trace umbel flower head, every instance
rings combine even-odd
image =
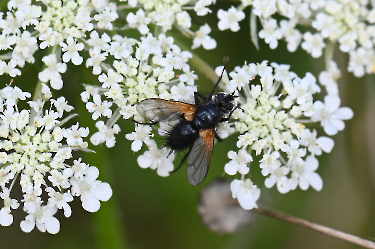
[[[234,71],[229,73],[232,79],[225,78],[224,90],[235,91],[239,96],[238,101],[240,106],[233,114],[235,128],[240,134],[237,141],[238,155],[231,150],[227,156],[232,160],[224,166],[225,172],[230,175],[240,174],[240,179],[233,181],[231,186],[233,197],[238,199],[243,209],[251,209],[256,207],[256,201],[259,197],[260,191],[251,179],[247,178],[250,163],[254,164],[251,154],[261,155],[262,159],[255,165],[260,166],[262,175],[266,178],[264,183],[266,187],[270,188],[276,185],[279,193],[286,193],[299,187],[305,191],[310,186],[318,191],[322,189],[323,181],[316,171],[318,167],[317,157],[324,152],[329,153],[335,144],[329,136],[317,136],[317,131],[308,128],[310,123],[320,123],[327,135],[334,135],[345,127],[343,120],[352,119],[353,111],[347,107],[340,107],[340,99],[338,95],[326,95],[324,105],[320,100],[314,101],[314,94],[321,91],[314,76],[308,72],[302,79],[294,73],[289,71],[289,66],[272,63],[270,67],[265,60],[262,64],[247,63],[241,67],[236,67]],[[331,72],[322,72],[328,79]],[[216,69],[218,73],[221,68]]]
[[[226,12],[222,10],[218,10],[218,17],[221,19],[218,24],[220,30],[230,27],[232,31],[236,31],[240,28],[237,22],[244,18],[244,12],[241,11],[248,6],[251,8],[250,16],[252,31],[252,39],[257,47],[258,36],[265,41],[269,45],[271,49],[275,49],[278,45],[278,41],[282,39],[286,40],[288,52],[294,52],[301,45],[302,49],[308,53],[314,58],[322,57],[325,47],[329,51],[336,45],[343,52],[349,55],[348,71],[353,73],[357,77],[361,77],[367,74],[374,74],[375,56],[375,42],[373,38],[374,30],[375,16],[374,1],[348,1],[336,0],[326,1],[322,0],[306,1],[262,0],[255,0],[251,1],[243,0],[236,8],[232,7]],[[332,57],[333,53],[327,52],[327,55]],[[256,27],[258,23],[262,24],[260,28]],[[259,17],[260,22],[256,21]]]
[[[57,89],[61,89],[63,85],[61,74],[65,72],[67,68],[66,62],[70,61],[75,65],[79,65],[84,61],[79,52],[83,50],[85,46],[84,43],[77,42],[78,39],[84,39],[87,32],[91,31],[95,25],[102,29],[113,29],[112,23],[118,16],[116,10],[116,5],[107,0],[101,1],[92,1],[84,0],[80,1],[70,0],[42,0],[32,4],[32,1],[9,1],[7,6],[9,12],[1,13],[0,18],[0,23],[1,39],[0,50],[10,50],[9,54],[0,57],[0,75],[5,74],[9,74],[12,78],[22,73],[17,67],[23,68],[26,63],[35,63],[34,55],[37,51],[52,47],[48,55],[45,55],[42,60],[47,67],[39,74],[39,78],[42,82],[49,83],[52,88]],[[93,45],[89,41],[86,45],[88,51]]]
[[[261,168],[261,173],[265,177],[264,184],[269,188],[276,186],[280,193],[286,193],[299,187],[305,191],[310,186],[319,192],[323,186],[323,181],[316,171],[319,164],[317,158],[323,152],[330,153],[334,145],[333,139],[327,136],[318,136],[318,130],[308,128],[310,123],[320,124],[327,135],[334,135],[345,127],[343,120],[352,119],[353,111],[347,107],[340,107],[340,99],[338,95],[332,94],[337,78],[332,75],[338,76],[335,65],[331,65],[330,71],[321,72],[321,78],[325,84],[327,93],[323,101],[313,99],[321,89],[313,75],[308,72],[302,79],[289,70],[289,65],[269,64],[265,61],[260,64],[249,63],[235,69],[228,75],[224,74],[221,86],[225,92],[235,92],[239,106],[232,115],[234,123],[223,123],[217,131],[224,139],[227,135],[238,134],[237,148],[238,152],[228,151],[229,162],[223,166],[226,173],[231,176],[239,175],[239,179],[235,179],[231,185],[232,196],[237,199],[244,209],[257,208],[256,202],[260,196],[260,190],[254,183],[254,179],[250,177],[250,163]],[[133,141],[132,151],[139,151],[144,143],[150,148],[137,158],[139,165],[144,168],[149,167],[156,170],[160,176],[167,176],[166,172],[171,172],[170,162],[168,162],[168,150],[156,150],[151,126],[143,125],[136,125],[135,131],[126,137]],[[167,131],[174,127],[174,124],[160,123],[159,135],[167,135]],[[262,156],[260,161],[254,162],[252,155]],[[218,67],[216,72],[220,75],[224,67]],[[169,160],[173,161],[174,155]]]
[[[23,92],[20,88],[8,86],[0,90],[0,186],[1,192],[0,196],[4,203],[0,213],[0,225],[9,226],[13,223],[12,209],[16,209],[21,205],[27,215],[20,225],[23,232],[30,232],[36,226],[41,232],[57,233],[60,228],[60,223],[54,216],[58,209],[63,209],[65,217],[70,217],[72,212],[68,203],[72,201],[74,196],[80,197],[83,208],[90,212],[96,212],[100,207],[100,201],[106,201],[113,195],[109,184],[97,180],[99,173],[98,168],[84,164],[80,158],[74,159],[73,153],[78,150],[89,151],[87,148],[88,144],[83,139],[88,136],[89,132],[88,128],[79,127],[78,123],[67,128],[61,127],[75,115],[65,117],[64,113],[69,112],[74,108],[66,103],[65,97],[61,97],[56,100],[51,98],[51,93],[47,85],[43,84],[42,91],[33,101],[28,101],[29,109],[20,109],[26,99],[32,96],[28,92]],[[13,186],[18,183],[21,187],[23,194],[22,200],[11,199]],[[49,194],[47,198],[42,197],[43,193]]]
[[[194,80],[198,77],[190,70],[190,66],[186,63],[191,56],[191,52],[183,51],[174,43],[174,39],[161,34],[155,37],[149,33],[146,37],[142,37],[140,41],[133,39],[123,39],[118,36],[118,45],[126,50],[122,50],[127,55],[119,55],[113,63],[106,68],[107,71],[99,74],[98,78],[102,86],[85,85],[85,90],[81,95],[83,101],[86,102],[86,108],[91,113],[94,120],[98,120],[96,124],[98,131],[89,140],[96,145],[106,142],[107,147],[113,147],[115,144],[115,135],[120,132],[120,128],[116,123],[120,118],[128,119],[137,114],[135,107],[142,100],[146,98],[153,98],[157,97],[189,102],[193,100],[193,93],[197,90],[194,84]],[[139,127],[137,135],[127,135],[127,139],[134,141],[132,147],[135,152],[142,148],[143,138],[150,132],[144,127]]]

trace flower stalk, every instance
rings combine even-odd
[[[254,210],[256,213],[284,221],[303,227],[307,228],[326,235],[333,237],[356,244],[363,247],[375,249],[375,242],[352,235],[332,228],[311,222],[274,210],[264,206],[258,205],[258,208]]]

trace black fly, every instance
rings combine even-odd
[[[195,104],[190,104],[156,98],[146,99],[140,102],[136,108],[139,114],[152,122],[143,124],[155,124],[161,121],[168,121],[177,120],[180,122],[172,128],[167,137],[165,146],[169,147],[171,150],[180,151],[188,149],[188,153],[183,157],[179,168],[187,158],[188,164],[187,168],[188,180],[193,185],[198,185],[204,180],[207,174],[209,167],[214,144],[214,138],[220,141],[223,141],[216,132],[219,123],[228,121],[236,108],[233,103],[236,96],[232,93],[219,93],[213,97],[214,92],[221,80],[225,69],[225,66],[217,82],[208,96],[204,97],[196,91],[194,94]],[[199,99],[203,99],[203,102]]]

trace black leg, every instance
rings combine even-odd
[[[192,146],[186,154],[185,154],[180,163],[178,167],[169,173],[173,173],[175,172],[182,167],[183,163],[185,162],[191,151],[193,147]]]
[[[239,106],[239,103],[229,114],[227,118],[223,118],[218,121],[220,122],[224,122],[229,121],[233,113]]]
[[[223,140],[216,132],[215,134],[215,138],[220,142],[224,141]]]
[[[237,106],[229,113],[228,120],[230,119],[233,113],[240,105],[238,103]]]

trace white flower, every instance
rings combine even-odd
[[[26,219],[22,221],[21,221],[20,225],[21,229],[25,232],[30,232],[34,229],[35,225],[36,225],[38,229],[42,232],[48,231],[48,232],[52,234],[56,234],[60,229],[60,222],[53,215],[56,213],[57,209],[56,207],[42,206],[38,205],[34,212],[32,212],[24,218]]]
[[[292,178],[290,179],[290,183],[291,189],[295,189],[298,184],[302,190],[306,190],[311,185],[315,190],[319,191],[323,188],[323,183],[321,177],[315,172],[317,169],[319,164],[317,159],[313,156],[307,156],[306,160],[307,161],[300,165],[298,165],[293,169]]]
[[[319,31],[320,31],[323,38],[327,38],[330,36],[330,32],[332,28],[334,21],[334,17],[321,12],[316,15],[316,21],[315,19],[312,23],[312,27],[313,27]]]
[[[276,184],[274,183],[276,183],[278,191],[281,193],[286,193],[290,191],[290,187],[289,180],[286,176],[289,172],[289,168],[285,166],[281,166],[283,167],[278,167],[273,171],[270,174],[268,178],[266,178],[265,182],[265,186],[268,188],[270,188]]]
[[[259,199],[260,195],[260,189],[258,189],[256,185],[254,185],[250,179],[246,179],[245,181],[241,180],[233,180],[230,187],[232,192],[232,196],[233,198],[237,198],[242,208],[246,210],[250,210],[257,207],[256,201]]]
[[[58,209],[63,209],[66,217],[71,216],[71,208],[66,204],[72,200],[70,193],[73,181],[91,179],[85,171],[89,167],[78,159],[72,166],[69,159],[73,159],[75,150],[87,149],[87,142],[82,141],[89,133],[88,128],[79,127],[78,123],[69,128],[59,127],[76,115],[71,115],[60,120],[64,115],[64,111],[71,111],[73,107],[68,105],[65,98],[61,97],[57,100],[50,99],[51,93],[47,85],[43,85],[40,93],[36,96],[34,101],[29,101],[30,109],[21,109],[20,101],[32,96],[16,87],[6,87],[0,90],[0,97],[7,109],[0,110],[0,134],[1,138],[0,145],[1,150],[0,157],[0,162],[3,166],[0,170],[0,186],[3,192],[0,196],[4,201],[4,207],[0,211],[0,225],[11,225],[13,219],[10,208],[18,208],[18,202],[10,197],[10,190],[18,179],[24,196],[19,203],[23,203],[23,210],[28,214],[21,224],[21,229],[26,232],[30,232],[36,225],[41,232],[57,233],[61,227],[59,221],[53,216]],[[101,185],[97,182],[98,191],[110,189],[108,184]],[[106,200],[108,196],[108,190],[106,199],[99,194],[97,199]],[[49,192],[49,199],[45,198],[44,191]],[[76,192],[78,196],[86,191]],[[85,186],[80,186],[80,191]]]
[[[323,136],[316,138],[317,134],[316,130],[313,130],[311,133],[309,129],[305,129],[302,136],[300,141],[302,145],[306,146],[310,152],[314,154],[315,155],[321,155],[323,151],[327,153],[330,153],[334,145],[334,141],[331,138]]]
[[[135,14],[131,12],[128,14],[126,19],[129,24],[130,27],[133,28],[137,28],[140,32],[140,33],[144,35],[148,33],[149,31],[149,29],[147,25],[151,22],[151,18],[149,18],[145,16],[145,12],[141,9],[139,9]]]
[[[11,59],[7,65],[5,61],[0,60],[0,75],[4,74],[4,73],[8,74],[12,77],[14,77],[18,75],[21,75],[21,71],[19,69],[15,68],[17,65],[17,61],[15,59]]]
[[[79,127],[79,123],[77,123],[68,129],[64,129],[63,134],[63,135],[66,139],[68,145],[73,146],[77,146],[82,147],[84,142],[83,139],[83,137],[87,137],[89,133],[89,128]]]
[[[272,172],[275,171],[281,164],[280,159],[279,161],[280,153],[277,151],[273,151],[272,154],[270,148],[267,153],[264,154],[262,160],[260,160],[260,167],[262,170],[262,175],[265,176],[269,175],[271,171]]]
[[[79,179],[75,178],[72,179],[72,194],[76,196],[80,196],[82,203],[82,207],[86,210],[90,212],[95,212],[99,210],[100,206],[100,201],[107,201],[112,195],[112,190],[109,184],[98,180],[96,180],[99,174],[98,168],[92,166],[88,168],[83,173],[84,177]]]
[[[339,108],[341,100],[338,96],[334,95],[327,95],[324,99],[325,103],[324,104],[320,101],[316,101],[313,106],[315,113],[311,118],[315,122],[320,121],[321,125],[324,127],[324,131],[329,135],[335,135],[339,131],[343,130],[346,126],[342,120],[347,120],[353,118],[353,111],[347,107],[343,107]]]
[[[349,55],[350,57],[349,58],[348,71],[353,73],[356,77],[360,77],[364,76],[365,72],[365,66],[370,65],[368,64],[372,65],[371,61],[369,59],[369,51],[368,51],[361,47],[358,48],[358,49],[350,51]]]
[[[253,3],[253,8],[254,6],[253,13],[259,17],[262,16],[265,18],[267,18],[273,14],[276,13],[277,10],[276,5],[276,1],[274,0],[254,0]]]
[[[278,40],[281,39],[283,34],[280,28],[278,28],[277,23],[275,19],[270,19],[269,21],[265,21],[263,28],[259,33],[259,37],[266,40],[264,41],[268,44],[269,44],[271,49],[275,49],[276,48],[278,44]]]
[[[328,71],[322,71],[319,75],[319,81],[321,85],[325,86],[328,95],[338,95],[338,86],[337,81],[341,76],[341,72],[338,68],[336,63],[334,61],[330,61],[328,67]],[[349,64],[350,66],[350,61]]]
[[[280,23],[280,27],[282,31],[283,35],[288,43],[287,46],[288,51],[291,52],[295,52],[299,45],[301,41],[302,37],[302,35],[298,29],[295,29],[295,27],[297,23],[297,19],[292,19],[288,20],[281,20]]]
[[[112,11],[108,9],[103,9],[105,10],[100,13],[95,15],[94,18],[98,23],[97,24],[99,28],[103,29],[103,28],[107,29],[112,30],[113,28],[112,22],[116,20],[118,17],[118,15],[116,11]]]
[[[93,96],[93,99],[94,103],[92,102],[87,102],[86,105],[87,110],[91,113],[93,113],[92,116],[93,120],[95,120],[103,115],[109,118],[112,114],[112,112],[110,108],[112,104],[111,102],[105,101],[102,102],[99,94],[97,94]]]
[[[42,60],[47,66],[47,68],[41,72],[40,72],[38,76],[41,81],[44,82],[50,81],[51,87],[57,90],[61,89],[63,85],[63,81],[62,81],[60,73],[64,73],[66,71],[67,67],[65,63],[58,63],[57,60],[56,54],[51,54],[47,56],[44,56]]]
[[[200,29],[194,34],[196,35],[193,41],[193,46],[190,48],[195,49],[202,45],[204,49],[206,49],[208,50],[216,48],[216,41],[208,35],[211,31],[211,29],[208,24],[206,24],[200,27]]]
[[[96,47],[93,47],[95,48],[89,50],[90,56],[91,57],[86,60],[86,67],[92,66],[93,68],[93,74],[97,75],[101,73],[102,69],[101,67],[101,63],[105,60],[108,55],[108,53],[104,52],[105,53],[101,53],[100,48]]]
[[[140,155],[137,159],[139,166],[143,168],[147,168],[156,169],[158,175],[165,177],[170,175],[174,168],[173,161],[175,157],[174,152],[170,152],[166,147],[160,149],[158,149],[155,141],[151,140],[147,145],[148,145],[149,150],[147,151],[142,155]]]
[[[302,148],[300,148],[300,144],[299,141],[295,140],[293,140],[289,143],[291,144],[286,144],[282,149],[282,151],[286,152],[289,159],[288,164],[302,164],[303,162],[302,156],[303,158],[306,154],[306,150]]]
[[[183,11],[181,12],[180,12],[176,14],[176,18],[178,25],[179,25],[185,28],[190,28],[191,26],[191,18],[187,11]]]
[[[339,40],[340,44],[340,50],[343,52],[348,52],[354,50],[356,46],[356,40],[358,37],[356,33],[352,32],[347,32],[346,34],[342,36]]]
[[[303,42],[302,43],[302,48],[308,52],[309,53],[310,53],[313,58],[319,58],[322,54],[322,50],[325,46],[325,44],[321,35],[317,33],[317,34],[312,35],[310,32],[306,32],[303,37],[305,41]]]
[[[69,202],[73,201],[73,197],[70,192],[60,193],[61,192],[56,192],[53,188],[49,187],[45,190],[49,193],[47,194],[51,197],[48,200],[48,204],[46,204],[50,207],[55,207],[55,206],[59,209],[63,209],[65,217],[70,217],[72,212],[71,209],[71,208],[67,202]]]
[[[17,200],[13,199],[10,198],[10,190],[7,188],[3,188],[3,192],[0,195],[0,196],[4,201],[4,206],[0,211],[0,224],[3,226],[8,226],[12,224],[13,222],[13,217],[11,213],[11,208],[13,209],[17,209],[19,206],[19,202],[18,204]]]
[[[217,15],[220,21],[219,20],[218,26],[220,30],[224,30],[229,29],[234,32],[236,32],[240,29],[239,22],[245,18],[245,14],[242,10],[238,10],[234,7],[232,5],[232,7],[227,10],[229,11],[225,11],[221,9],[220,8],[217,14]]]
[[[63,52],[65,52],[62,57],[63,61],[66,62],[70,61],[71,60],[74,65],[79,65],[83,62],[83,58],[79,55],[78,51],[79,51],[83,50],[84,46],[84,44],[82,43],[76,43],[76,42],[72,37],[68,37],[67,40],[67,44],[66,44],[63,42],[60,43],[61,48]]]
[[[178,85],[172,86],[171,90],[170,90],[173,97],[173,100],[178,101],[180,101],[190,103],[194,100],[194,92],[198,91],[196,86],[187,86],[183,83],[179,83]]]
[[[251,155],[247,153],[246,149],[242,149],[238,151],[238,155],[237,153],[233,151],[229,151],[228,154],[228,158],[232,159],[230,162],[225,165],[225,172],[230,175],[235,175],[237,172],[244,175],[248,173],[250,168],[246,165],[252,161],[252,159]]]
[[[128,140],[133,140],[131,147],[132,150],[135,151],[135,152],[140,150],[142,146],[143,142],[146,143],[150,141],[150,139],[149,135],[152,129],[150,126],[146,125],[137,125],[135,128],[135,132],[133,132],[125,135]]]
[[[98,121],[95,126],[97,127],[99,131],[95,133],[95,134],[91,136],[90,141],[95,145],[97,145],[101,143],[106,142],[106,146],[109,148],[114,146],[116,141],[114,135],[119,133],[120,132],[120,128],[117,124],[113,125],[113,128],[106,127],[108,126],[102,121]]]

